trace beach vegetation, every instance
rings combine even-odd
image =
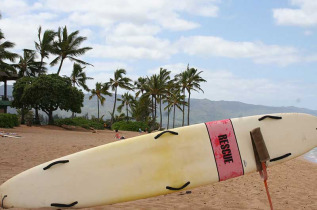
[[[19,122],[18,117],[16,114],[2,113],[0,113],[0,127],[3,128],[12,128],[18,126],[19,126]]]
[[[84,117],[76,117],[72,118],[56,119],[54,122],[54,124],[58,126],[67,125],[82,127],[82,128],[89,129],[94,128],[92,129],[103,130],[104,128],[104,123],[102,120],[96,119],[87,119]]]
[[[49,120],[49,124],[54,124],[53,111],[58,109],[80,113],[83,105],[84,94],[79,90],[75,87],[73,87],[69,78],[65,77],[61,77],[55,74],[48,75],[41,75],[38,77],[32,79],[28,77],[20,78],[26,80],[30,79],[31,83],[26,84],[22,92],[15,93],[15,90],[19,90],[15,87],[17,83],[18,85],[20,79],[16,82],[14,86],[13,93],[14,99],[13,103],[15,107],[19,106],[34,107],[38,107],[44,112],[48,115]]]

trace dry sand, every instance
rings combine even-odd
[[[19,139],[0,137],[0,185],[13,176],[27,169],[37,165],[65,155],[114,141],[114,132],[106,130],[95,133],[84,131],[71,131],[61,128],[53,126],[29,127],[22,126],[12,129],[0,129],[7,132],[15,132],[23,137]],[[193,189],[190,194],[186,194],[186,191],[178,192],[172,194],[145,199],[93,208],[88,209],[194,209],[269,209],[269,205],[267,199],[265,189],[262,181],[259,177],[258,173],[253,173],[244,176],[206,186]],[[317,209],[317,165],[300,157],[268,169],[269,177],[268,182],[274,208],[283,210],[286,209]],[[139,135],[137,132],[122,132],[123,136],[130,137]]]

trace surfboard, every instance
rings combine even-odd
[[[256,164],[250,136],[250,131],[255,128],[260,127],[268,151],[272,161],[267,162],[268,167],[292,159],[305,153],[317,146],[317,117],[311,115],[295,113],[262,115],[208,122],[140,136],[104,145],[86,150],[47,162],[25,171],[8,180],[0,186],[1,205],[6,208],[18,207],[27,208],[50,207],[60,208],[65,207],[80,208],[104,205],[150,197],[165,194],[184,189],[189,189],[208,184],[222,181],[256,171]]]

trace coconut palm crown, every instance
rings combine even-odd
[[[52,53],[58,56],[49,64],[52,66],[56,65],[59,61],[60,62],[59,69],[58,67],[57,75],[59,75],[64,60],[67,58],[78,63],[86,65],[92,65],[84,61],[78,59],[75,57],[85,54],[87,51],[92,49],[91,47],[87,47],[79,48],[80,44],[87,39],[86,37],[78,36],[79,32],[78,30],[69,34],[68,33],[66,26],[63,29],[59,28],[57,34],[58,40],[53,42],[53,49]]]

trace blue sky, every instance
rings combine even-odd
[[[127,76],[133,79],[158,72],[160,67],[166,68],[176,74],[186,69],[187,64],[202,71],[202,76],[208,81],[202,85],[205,93],[194,93],[193,98],[207,98],[211,100],[220,100],[239,101],[247,103],[275,106],[295,106],[313,109],[317,110],[317,84],[316,80],[317,46],[316,32],[317,20],[317,0],[262,0],[258,1],[250,0],[155,0],[151,1],[143,0],[92,0],[88,1],[82,0],[0,0],[0,9],[2,16],[0,27],[8,40],[16,43],[15,51],[20,53],[23,48],[34,49],[34,42],[37,38],[37,29],[40,25],[45,29],[57,29],[66,25],[69,31],[79,30],[81,35],[89,39],[81,45],[94,47],[91,51],[80,58],[94,65],[86,68],[88,76],[95,78],[88,83],[92,89],[96,82],[107,82],[115,69],[122,68],[127,69]],[[66,62],[63,66],[61,75],[70,75],[72,68],[72,62]],[[57,72],[58,65],[50,68],[50,72]]]

